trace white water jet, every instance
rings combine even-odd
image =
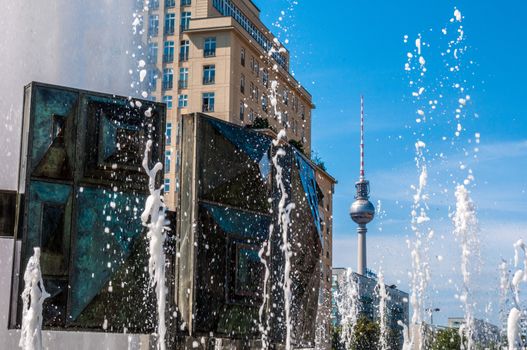
[[[414,241],[410,243],[412,261],[411,288],[410,302],[412,307],[412,313],[411,324],[418,326],[411,329],[416,331],[420,334],[408,334],[408,344],[412,344],[417,340],[416,344],[418,349],[423,349],[424,345],[423,338],[423,322],[425,297],[430,279],[430,267],[428,258],[429,246],[429,240],[433,234],[433,231],[427,227],[422,228],[430,220],[427,214],[427,202],[428,196],[426,192],[428,173],[426,158],[424,154],[427,145],[422,141],[418,140],[415,145],[416,153],[415,161],[419,174],[419,183],[416,189],[411,215],[412,216],[411,227],[415,237]]]
[[[274,229],[274,225],[272,223],[269,228],[269,237],[264,243],[258,254],[261,262],[264,266],[265,270],[264,275],[264,281],[262,295],[262,303],[259,309],[259,324],[258,324],[260,335],[262,349],[268,349],[269,345],[268,335],[269,331],[269,321],[267,316],[264,321],[264,315],[265,309],[268,304],[270,297],[269,285],[270,271],[268,260],[271,254],[271,243]]]
[[[353,340],[353,332],[358,319],[359,311],[359,290],[358,279],[354,280],[352,269],[348,268],[342,279],[338,279],[338,290],[335,296],[335,300],[338,312],[341,318],[340,320],[340,324],[342,328],[341,340],[345,345],[346,348],[350,348]]]
[[[292,255],[291,246],[289,242],[289,238],[290,216],[291,212],[295,207],[295,203],[287,203],[288,195],[283,180],[283,169],[279,163],[279,158],[286,155],[285,150],[279,146],[281,139],[285,137],[285,129],[279,132],[276,140],[273,140],[273,146],[279,147],[272,159],[276,172],[275,179],[281,196],[278,207],[278,222],[282,239],[282,244],[281,248],[284,255],[284,277],[283,281],[284,301],[285,316],[286,336],[286,343],[285,350],[291,349],[292,331],[291,310],[292,300],[292,296],[291,264],[291,259]]]
[[[379,298],[379,306],[378,304],[379,318],[380,329],[379,340],[379,347],[381,350],[385,350],[389,349],[388,338],[388,323],[387,325],[388,317],[387,302],[389,299],[389,295],[387,294],[386,287],[382,270],[380,270],[378,276],[377,291]]]
[[[22,314],[21,335],[19,345],[22,350],[42,350],[42,326],[43,318],[42,313],[44,300],[50,296],[45,290],[40,267],[40,248],[34,248],[34,254],[28,261],[24,275],[24,289],[21,295],[23,306]]]
[[[509,350],[522,349],[524,344],[520,335],[520,326],[521,316],[524,312],[521,307],[520,294],[520,284],[523,282],[527,282],[527,277],[524,271],[527,271],[527,247],[521,238],[513,245],[514,249],[514,266],[516,270],[511,281],[510,286],[514,295],[514,305],[509,312],[507,319],[507,332],[508,348]],[[518,268],[519,262],[519,255],[523,252],[524,256],[524,262],[523,270]],[[503,277],[501,280],[502,286],[505,281]]]
[[[408,326],[401,320],[398,320],[397,323],[403,330],[403,345],[402,350],[413,350],[413,340],[410,334]]]
[[[459,330],[460,336],[465,340],[462,344],[462,348],[470,350],[474,347],[474,333],[475,329],[474,318],[474,306],[472,301],[471,276],[476,272],[474,266],[479,259],[479,251],[478,224],[475,207],[468,190],[462,185],[458,185],[455,192],[456,200],[456,211],[453,217],[454,227],[455,225],[454,234],[461,244],[461,271],[463,278],[463,288],[460,297],[465,312],[464,319],[464,324]]]
[[[520,344],[520,347],[523,348],[520,335],[519,328],[519,324],[521,316],[521,311],[514,307],[510,311],[507,321],[507,332],[508,350],[514,350],[518,349],[517,345]]]
[[[149,241],[149,253],[150,253],[148,270],[150,277],[150,283],[151,287],[155,287],[155,291],[157,302],[157,307],[158,325],[157,350],[166,350],[165,338],[166,332],[166,319],[165,315],[166,307],[166,297],[167,291],[165,283],[165,269],[166,259],[164,250],[165,232],[169,223],[165,218],[166,207],[164,203],[164,199],[161,193],[163,186],[159,188],[155,189],[155,181],[157,173],[163,169],[163,165],[160,162],[156,163],[152,169],[149,168],[150,156],[152,145],[152,140],[148,140],[146,144],[142,165],[149,177],[149,188],[150,194],[147,199],[145,204],[145,208],[141,216],[142,224],[148,228],[147,237]]]

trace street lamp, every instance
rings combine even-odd
[[[434,312],[438,312],[441,310],[438,308],[427,308],[426,311],[429,312],[430,315],[431,325],[433,325],[433,314]]]
[[[438,312],[441,310],[438,308],[427,308],[426,311],[429,312],[430,315],[431,325],[433,325],[433,314],[434,312]]]

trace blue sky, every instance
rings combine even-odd
[[[444,324],[447,317],[464,314],[456,297],[461,281],[459,269],[460,249],[452,233],[453,227],[449,214],[455,210],[454,185],[464,180],[467,169],[472,168],[476,181],[468,187],[478,209],[481,243],[481,273],[474,277],[473,289],[479,317],[498,322],[498,264],[501,257],[510,260],[513,255],[512,243],[525,236],[527,201],[525,176],[527,171],[526,94],[524,83],[527,79],[524,16],[527,6],[524,1],[404,1],[332,1],[330,5],[316,1],[300,1],[289,12],[290,3],[285,0],[256,1],[267,24],[275,23],[282,10],[287,14],[282,22],[287,32],[275,27],[274,31],[283,39],[289,38],[294,74],[312,93],[317,107],[313,115],[313,147],[323,158],[330,172],[339,181],[334,200],[334,266],[356,266],[355,228],[348,215],[348,208],[353,199],[354,183],[358,179],[359,106],[361,93],[365,96],[366,116],[366,176],[371,181],[372,202],[381,201],[383,213],[370,226],[368,237],[369,267],[384,269],[390,283],[398,283],[402,289],[409,290],[407,274],[411,264],[405,239],[414,237],[409,227],[413,190],[409,187],[418,183],[414,146],[417,139],[426,141],[428,148],[430,226],[435,232],[431,245],[432,279],[428,303],[443,310],[433,320]],[[428,71],[421,85],[427,89],[421,101],[413,97],[409,81],[417,77],[415,72],[408,74],[404,69],[408,51],[414,51],[414,41],[420,33],[424,42],[423,51]],[[439,54],[446,48],[445,38],[455,38],[459,23],[449,21],[456,7],[462,12],[465,50],[459,74],[445,71],[445,58]],[[453,137],[459,95],[447,86],[456,81],[462,84],[471,98],[461,115],[463,129],[459,137]],[[439,107],[432,113],[435,119],[416,124],[417,110],[440,89],[441,81],[445,85]],[[475,133],[481,133],[481,144],[476,144]],[[403,38],[406,34],[409,38],[405,45]]]

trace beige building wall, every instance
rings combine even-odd
[[[333,209],[333,197],[336,180],[319,167],[316,172],[316,180],[323,194],[323,200],[319,202],[319,211],[322,217],[323,221],[321,226],[322,230],[323,247],[321,261],[321,296],[319,299],[319,308],[317,318],[317,349],[331,349],[331,333],[332,289],[332,237],[333,219],[332,215]]]

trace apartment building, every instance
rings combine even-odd
[[[311,111],[314,107],[311,96],[289,72],[289,53],[274,37],[259,19],[260,11],[252,1],[244,0],[149,0],[149,13],[145,18],[145,32],[148,36],[148,65],[147,84],[153,98],[166,103],[169,109],[167,130],[166,197],[169,206],[174,207],[178,185],[175,175],[179,164],[175,151],[178,141],[178,121],[181,115],[196,112],[201,112],[238,125],[252,125],[257,118],[267,120],[269,127],[275,130],[287,129],[287,139],[299,141],[308,155],[311,149]],[[282,114],[281,122],[276,116],[272,102],[272,81],[277,81],[275,92],[276,108]]]
[[[311,95],[290,73],[290,53],[274,36],[260,19],[260,10],[252,0],[149,0],[149,14],[145,18],[145,33],[148,37],[148,67],[147,82],[151,97],[168,105],[167,128],[165,198],[169,208],[174,208],[177,202],[179,185],[178,172],[181,163],[176,151],[178,147],[178,126],[182,115],[199,112],[239,125],[260,127],[264,126],[277,131],[286,129],[288,139],[297,141],[309,157],[311,150],[311,113],[314,106]],[[317,181],[324,199],[319,208],[324,217],[323,228],[323,243],[321,296],[322,318],[329,320],[331,307],[332,211],[332,198],[335,180],[321,169],[317,174]],[[322,343],[329,345],[329,338]],[[277,110],[282,118],[277,118]],[[274,87],[272,81],[278,82]],[[276,111],[273,105],[276,100]]]

